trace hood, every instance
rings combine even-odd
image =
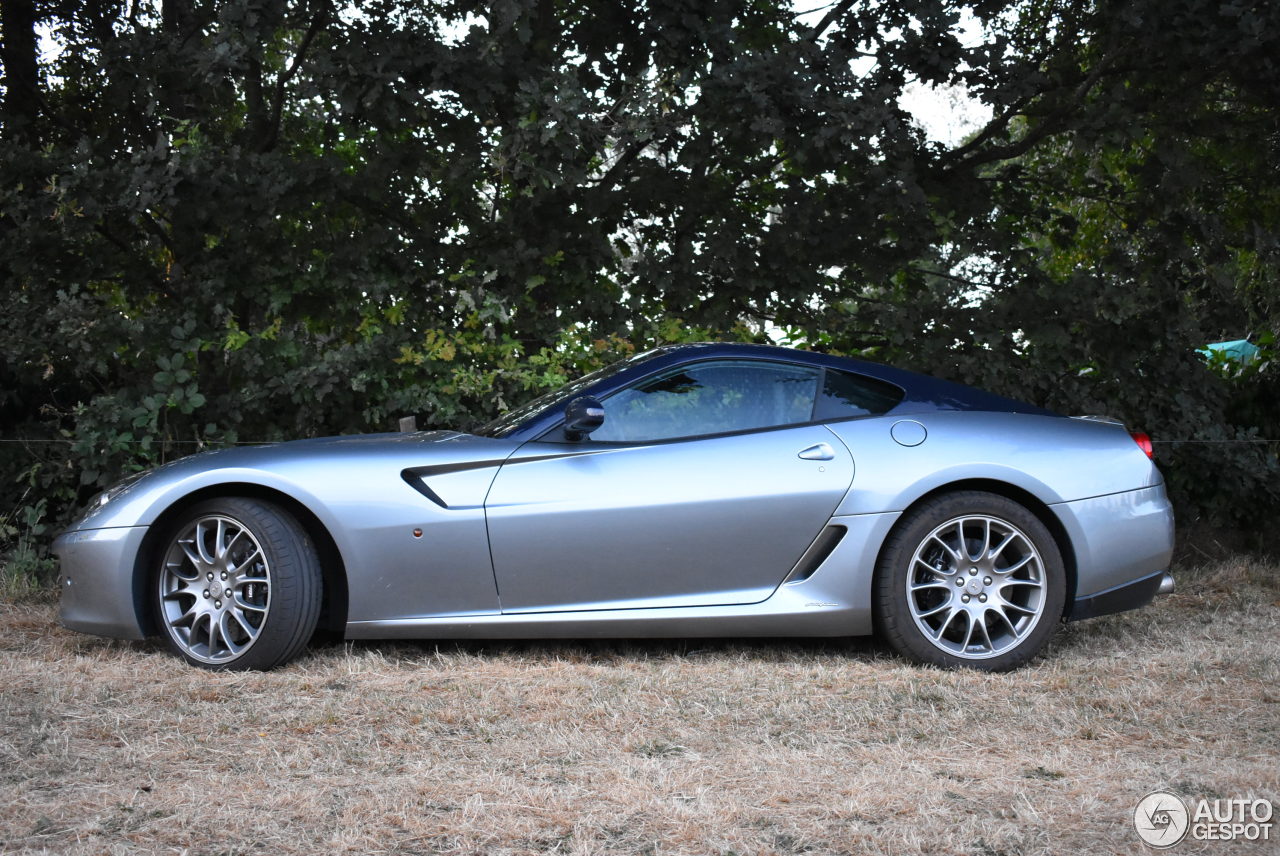
[[[268,487],[296,497],[310,492],[310,486],[326,481],[338,473],[360,473],[365,478],[385,478],[394,485],[403,470],[448,464],[501,463],[520,445],[516,442],[448,431],[424,431],[418,432],[336,436],[205,451],[164,464],[102,493],[68,530],[148,525],[170,504],[195,491],[233,482]]]

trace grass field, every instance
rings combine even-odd
[[[461,853],[791,854],[1125,854],[1143,852],[1130,821],[1136,800],[1160,786],[1193,798],[1265,797],[1280,804],[1280,567],[1242,559],[1177,570],[1180,591],[1139,612],[1066,626],[1043,658],[1015,674],[948,673],[904,664],[868,640],[441,644],[332,644],[273,674],[210,674],[185,667],[152,643],[114,643],[61,630],[52,603],[0,603],[0,853],[380,854]],[[1276,853],[1280,845],[1187,842],[1173,853]]]

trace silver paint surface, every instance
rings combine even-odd
[[[769,596],[828,521],[854,477],[852,458],[842,446],[837,455],[823,426],[802,427],[643,446],[574,445],[575,456],[506,465],[495,479],[486,504],[493,565],[504,612],[619,609],[758,603]],[[532,443],[521,449],[520,456],[542,456],[565,450],[564,444]],[[824,442],[831,450],[832,460],[805,460],[799,454]]]

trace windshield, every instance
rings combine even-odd
[[[471,432],[476,435],[497,438],[502,437],[536,414],[564,403],[594,385],[626,369],[663,353],[664,349],[657,349],[624,359],[597,370],[511,410]]]

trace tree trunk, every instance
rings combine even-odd
[[[0,60],[3,64],[5,93],[4,100],[3,134],[8,139],[24,141],[33,147],[38,145],[36,122],[40,108],[38,88],[37,42],[35,30],[35,12],[32,0],[0,0],[0,25],[3,29],[0,45]]]

